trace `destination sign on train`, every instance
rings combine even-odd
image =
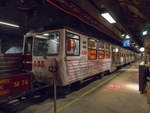
[[[123,40],[123,47],[130,47],[130,40]]]

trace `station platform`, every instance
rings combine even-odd
[[[121,69],[116,72],[109,75],[105,76],[101,79],[96,80],[90,83],[86,86],[69,94],[64,98],[60,99],[57,99],[57,112],[62,113],[150,113],[150,105],[148,105],[146,99],[146,95],[140,94],[139,90],[138,81],[138,63],[134,63],[134,64],[129,65]],[[20,113],[53,113],[53,101],[52,99],[48,99],[43,102],[35,104],[31,106],[29,106],[25,109],[19,112]]]

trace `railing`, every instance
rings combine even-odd
[[[4,55],[0,55],[0,75],[5,74],[13,73],[17,73],[21,71],[23,66],[23,62],[22,64],[23,58],[21,54],[6,54]]]

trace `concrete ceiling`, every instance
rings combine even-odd
[[[117,18],[120,23],[125,29],[128,33],[132,35],[133,39],[140,45],[142,46],[141,34],[142,30],[146,27],[149,27],[150,19],[150,9],[149,11],[150,5],[150,0],[88,0],[91,1],[97,8],[102,9],[104,8],[111,12]]]
[[[11,29],[7,27],[0,26],[0,33],[9,33],[7,32],[19,34],[17,33],[23,34],[29,30],[30,29],[35,29],[43,27],[51,26],[55,24],[57,26],[62,25],[63,27],[60,16],[66,18],[62,20],[65,20],[64,24],[66,24],[70,19],[70,17],[64,16],[65,14],[60,12],[60,10],[54,9],[52,5],[50,8],[49,4],[47,4],[46,0],[0,0],[0,20],[20,25],[22,29],[19,29],[19,33],[17,29]],[[138,43],[141,47],[142,43],[142,42],[140,34],[143,28],[149,26],[150,12],[149,8],[150,6],[150,0],[87,0],[99,10],[106,9],[110,12],[112,13],[119,23],[116,27],[122,31],[120,32],[125,32],[131,34],[131,35],[137,44]]]

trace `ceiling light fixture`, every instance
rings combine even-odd
[[[49,38],[47,37],[45,37],[41,35],[36,35],[36,38],[47,39]]]
[[[148,31],[146,30],[144,31],[143,31],[142,35],[144,36],[148,34]]]
[[[49,34],[47,33],[42,34],[45,36],[49,36]]]
[[[140,50],[142,52],[144,52],[145,48],[143,47],[141,47]]]
[[[116,22],[109,13],[102,13],[101,16],[105,18],[108,22],[112,24],[115,23],[116,23]]]
[[[138,46],[134,46],[137,48],[138,48]]]
[[[118,52],[119,50],[120,49],[116,48],[115,52]]]
[[[21,26],[17,25],[4,22],[1,22],[0,20],[0,24],[9,26],[19,28]]]
[[[130,39],[130,36],[128,35],[127,34],[125,38],[127,39]]]
[[[120,35],[123,37],[126,35],[124,34]]]

